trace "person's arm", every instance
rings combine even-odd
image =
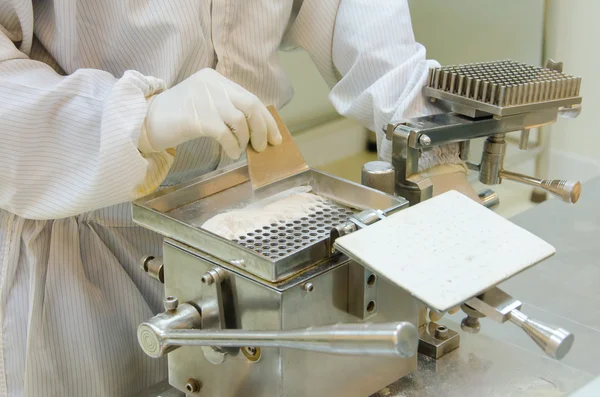
[[[6,0],[0,6],[0,126],[0,207],[25,218],[40,219],[56,219],[131,200],[138,196],[151,192],[163,181],[174,157],[166,152],[143,154],[138,150],[138,142],[148,107],[146,98],[165,88],[163,81],[128,70],[120,79],[100,70],[82,69],[68,76],[61,76],[46,64],[27,58],[33,39],[33,12],[30,0]]]
[[[391,142],[384,139],[382,128],[391,122],[436,113],[437,109],[430,104],[421,93],[430,68],[438,65],[436,61],[427,60],[425,48],[415,41],[407,0],[383,0],[375,3],[369,0],[303,0],[299,13],[285,39],[286,43],[306,49],[331,87],[330,100],[340,114],[358,121],[378,135],[378,150],[381,158],[391,161]],[[427,151],[420,159],[420,170],[427,169],[437,164],[461,164],[457,144]]]

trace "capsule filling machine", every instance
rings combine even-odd
[[[417,351],[437,359],[460,346],[460,336],[454,331],[427,320],[425,305],[442,312],[449,308],[417,297],[411,287],[373,262],[370,255],[358,253],[343,241],[346,236],[366,236],[372,226],[401,222],[400,215],[432,197],[431,181],[416,172],[419,153],[436,145],[460,143],[462,160],[468,161],[469,140],[488,136],[480,164],[469,164],[480,173],[480,181],[494,185],[508,178],[539,186],[569,202],[576,201],[580,192],[578,183],[543,181],[504,171],[504,133],[523,130],[554,122],[559,114],[579,105],[579,79],[561,74],[554,63],[547,68],[538,68],[507,61],[433,69],[424,92],[446,113],[408,120],[385,127],[388,139],[393,140],[393,163],[366,164],[363,170],[363,186],[311,169],[253,191],[246,164],[235,165],[136,201],[132,210],[135,223],[165,235],[162,258],[145,257],[141,268],[165,284],[165,311],[139,326],[138,337],[141,346],[151,357],[169,356],[169,384],[190,396],[280,396],[325,395],[368,396],[417,369]],[[568,331],[535,322],[519,311],[521,304],[495,286],[499,280],[478,286],[482,290],[459,299],[466,316],[462,329],[476,333],[481,317],[518,324],[548,354],[559,359],[567,353],[574,338]],[[297,187],[306,187],[321,198],[310,215],[292,221],[270,223],[229,241],[200,227],[213,216],[267,199]],[[530,263],[519,264],[521,270],[552,254],[548,251]],[[375,239],[372,250],[379,250]]]

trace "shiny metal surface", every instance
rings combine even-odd
[[[342,395],[352,397],[368,396],[416,368],[416,355],[410,358],[355,355],[344,356],[292,349],[269,347],[260,348],[260,358],[256,361],[250,360],[243,349],[227,354],[227,359],[217,366],[207,360],[199,346],[185,346],[169,353],[169,378],[172,385],[183,392],[190,377],[202,383],[200,395],[226,397],[284,397],[302,395]],[[319,263],[289,279],[278,282],[268,282],[205,253],[168,239],[164,246],[166,290],[167,295],[177,296],[181,302],[197,301],[201,309],[209,297],[204,292],[206,284],[201,283],[201,277],[216,266],[227,268],[231,289],[224,296],[236,303],[232,309],[235,327],[228,327],[232,332],[253,331],[275,332],[323,326],[338,323],[356,323],[362,321],[348,312],[348,303],[355,291],[349,288],[348,260],[337,254],[328,261]],[[378,313],[367,320],[372,324],[407,321],[416,325],[418,313],[416,301],[406,293],[379,279],[378,292]],[[305,288],[306,283],[312,283],[313,289],[309,292]],[[254,343],[245,347],[258,348]]]
[[[163,337],[169,330],[201,328],[202,319],[199,312],[195,306],[187,303],[183,303],[173,310],[158,314],[146,322],[142,323],[138,328],[137,333],[138,342],[143,351],[148,355],[155,358],[160,357],[178,348],[178,346],[172,345],[168,346],[161,343]]]
[[[394,323],[360,324],[340,324],[328,326],[314,327],[299,330],[259,331],[234,330],[226,329],[216,330],[180,329],[155,331],[155,338],[158,342],[160,352],[172,351],[173,347],[193,346],[242,347],[246,346],[295,349],[331,354],[344,355],[404,357],[412,357],[417,351],[418,339],[417,330],[414,324],[407,322],[398,322]],[[147,352],[153,357],[157,357],[154,350]],[[147,325],[141,324],[145,331],[150,329]]]
[[[518,114],[496,118],[489,116],[476,119],[454,113],[445,113],[415,118],[393,125],[386,134],[387,139],[391,139],[399,133],[405,133],[408,147],[415,149],[425,149],[429,146],[422,145],[416,137],[422,134],[427,134],[431,140],[431,147],[449,143],[454,143],[494,135],[534,128],[556,122],[558,111],[555,107],[533,112]]]
[[[298,186],[310,186],[312,192],[330,200],[339,206],[354,210],[399,208],[408,203],[402,198],[395,197],[315,170],[310,170],[257,190],[253,190],[249,180],[246,164],[239,164],[206,175],[184,184],[162,190],[154,194],[137,201],[133,205],[133,219],[138,224],[163,235],[185,243],[193,247],[199,247],[208,253],[246,271],[269,281],[282,280],[310,265],[329,256],[328,234],[290,255],[274,258],[267,257],[255,251],[201,229],[202,224],[215,215],[234,209],[243,207]]]
[[[520,327],[523,331],[527,333],[544,352],[550,356],[559,360],[564,358],[570,350],[574,341],[574,335],[568,331],[562,328],[553,327],[536,320],[531,319],[526,315],[518,310],[512,310],[509,314],[509,320]]]
[[[480,166],[479,167],[479,181],[488,185],[495,185],[500,183],[500,178],[499,174],[503,167],[506,150],[506,145],[505,136],[501,134],[488,137],[484,143]]]
[[[484,206],[488,208],[493,210],[497,208],[498,207],[500,203],[500,199],[498,194],[492,190],[490,189],[485,189],[479,192],[478,191],[478,196]]]
[[[518,326],[547,354],[552,358],[561,359],[569,352],[574,341],[574,336],[568,331],[562,328],[550,326],[539,321],[531,319],[519,310],[522,306],[521,302],[513,298],[498,287],[494,287],[482,294],[467,301],[463,307],[468,315],[465,324],[469,328],[476,328],[476,325],[469,325],[469,318],[476,317],[471,309],[475,310],[498,323],[504,323],[509,320]]]
[[[527,150],[528,148],[529,141],[530,131],[529,129],[526,129],[522,131],[520,136],[519,147],[520,150]]]
[[[354,262],[348,264],[348,287],[350,292],[348,299],[348,312],[361,320],[365,320],[377,314],[379,303],[379,277],[373,272]]]
[[[483,330],[477,335],[461,333],[461,347],[438,360],[419,355],[418,368],[406,378],[398,370],[397,380],[377,393],[373,397],[423,397],[540,396],[549,397],[568,396],[572,392],[584,387],[578,396],[591,396],[597,389],[584,386],[600,374],[598,363],[600,348],[597,341],[600,336],[600,290],[597,285],[600,274],[600,246],[596,243],[600,230],[600,215],[596,209],[600,197],[600,178],[583,184],[586,191],[577,206],[567,206],[556,200],[551,200],[514,217],[512,221],[546,240],[557,248],[557,254],[543,263],[527,270],[502,284],[501,288],[512,295],[519,297],[526,312],[546,322],[565,324],[578,335],[569,355],[559,362],[545,357],[519,328],[484,320]],[[377,381],[381,371],[390,370],[395,364],[385,361],[352,360],[347,357],[329,356],[289,350],[286,363],[296,362],[301,357],[300,374],[316,383],[323,382],[322,368],[352,367],[348,374],[363,374],[359,381],[339,370],[331,376],[337,388],[330,389],[329,396],[369,395],[366,388],[352,395],[352,390]],[[258,377],[254,365],[235,357],[229,369],[241,375],[240,379],[227,379],[229,387],[205,389],[207,396],[232,395],[231,390],[249,390],[252,396],[274,396],[273,388],[263,389],[263,381],[271,380],[278,367],[262,372],[263,377]],[[334,278],[341,277],[343,265],[329,267],[328,277],[318,277],[314,291],[308,295],[301,287],[306,279],[272,285],[287,288],[291,300],[298,305],[313,298],[312,294],[319,294],[314,302],[336,303],[335,307],[343,307],[349,289],[338,288],[331,295],[323,292],[329,288]],[[256,289],[254,294],[249,293],[252,282],[237,282],[242,286],[238,297],[242,303],[244,321],[245,329],[257,321],[269,321],[271,311],[277,307],[266,299],[259,309],[257,299],[262,289]],[[320,308],[300,316],[286,314],[286,323],[297,327],[310,325],[310,315],[313,322],[344,321],[342,309],[324,310]],[[177,261],[185,266],[186,284],[181,289],[191,288],[212,264],[199,269],[198,262]],[[162,382],[137,397],[183,397],[182,393]],[[196,373],[208,378],[222,376],[219,366],[212,366],[203,359],[201,351],[199,360],[203,366]],[[395,291],[384,286],[381,296],[385,311],[390,310],[402,297],[389,294]],[[464,313],[445,316],[440,323],[456,330]],[[261,357],[261,363],[269,359],[269,348],[265,356]],[[182,355],[181,359],[195,357],[191,353]],[[318,395],[315,387],[306,395]],[[180,349],[169,355],[185,353]],[[364,368],[372,368],[368,377]]]
[[[363,165],[361,172],[361,184],[363,185],[383,192],[392,195],[394,194],[395,178],[395,172],[394,168],[390,163],[382,161],[372,161]]]
[[[179,302],[177,298],[172,296],[169,296],[164,299],[163,305],[164,304],[165,311],[174,311],[178,308]]]
[[[499,323],[504,323],[510,319],[510,313],[514,310],[519,310],[523,304],[497,287],[493,287],[484,293],[465,302],[469,306],[489,318]]]
[[[499,173],[500,178],[513,181],[518,182],[539,188],[552,194],[560,199],[564,202],[573,204],[578,201],[581,193],[581,185],[579,181],[553,180],[541,179],[503,170],[502,169]]]
[[[419,328],[419,353],[428,357],[439,359],[445,355],[460,347],[460,335],[455,331],[445,326],[432,321]]]
[[[427,96],[457,103],[463,106],[500,116],[530,112],[549,107],[554,108],[578,104],[582,101],[579,95],[581,83],[581,78],[565,74],[558,70],[533,66],[508,60],[470,64],[445,66],[431,70],[427,84],[424,91]]]
[[[145,272],[151,277],[158,281],[164,283],[164,275],[163,262],[161,257],[156,258],[153,256],[148,256],[141,259],[141,269]]]
[[[327,248],[327,242],[332,227],[336,226],[353,215],[353,211],[327,200],[321,203],[316,204],[311,214],[298,220],[286,222],[282,221],[278,223],[267,225],[262,228],[241,236],[231,241],[274,261],[293,261],[294,257],[309,249],[313,256],[328,257]]]

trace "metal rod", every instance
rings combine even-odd
[[[498,172],[500,178],[514,181],[529,185],[546,191],[554,195],[563,201],[569,203],[576,203],[580,197],[581,189],[581,184],[577,181],[553,180],[541,179],[529,176],[502,170]]]
[[[522,150],[527,150],[528,148],[530,132],[530,129],[524,129],[523,131],[522,129],[519,145],[519,149]]]
[[[174,347],[185,346],[204,346],[237,347],[251,346],[260,347],[287,348],[320,352],[331,354],[350,355],[360,355],[410,357],[416,353],[418,346],[418,333],[414,324],[407,322],[397,322],[395,323],[356,324],[344,324],[295,330],[271,331],[250,331],[230,329],[222,330],[209,330],[191,329],[169,330],[163,331],[148,323],[141,324],[138,329],[138,339],[144,339],[144,344],[140,343],[145,352],[152,357],[159,357]]]

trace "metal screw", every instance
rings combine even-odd
[[[261,355],[261,349],[256,347],[244,347],[242,350],[243,353],[249,361],[254,362],[258,361],[260,359]]]
[[[307,292],[312,292],[314,288],[313,284],[309,282],[310,283],[306,283],[303,285],[303,289]]]
[[[187,383],[186,386],[186,388],[187,392],[192,393],[197,393],[199,392],[201,387],[200,383],[196,380],[192,378],[190,378]]]
[[[419,138],[419,143],[424,146],[428,146],[431,145],[432,142],[430,137],[429,136],[425,134],[421,134]]]
[[[447,327],[443,326],[437,326],[435,330],[434,335],[435,338],[440,340],[444,340],[448,339],[449,335],[449,331]]]
[[[170,296],[166,297],[163,303],[164,303],[164,306],[165,310],[169,311],[173,311],[177,309],[178,305],[178,298],[173,296]]]

